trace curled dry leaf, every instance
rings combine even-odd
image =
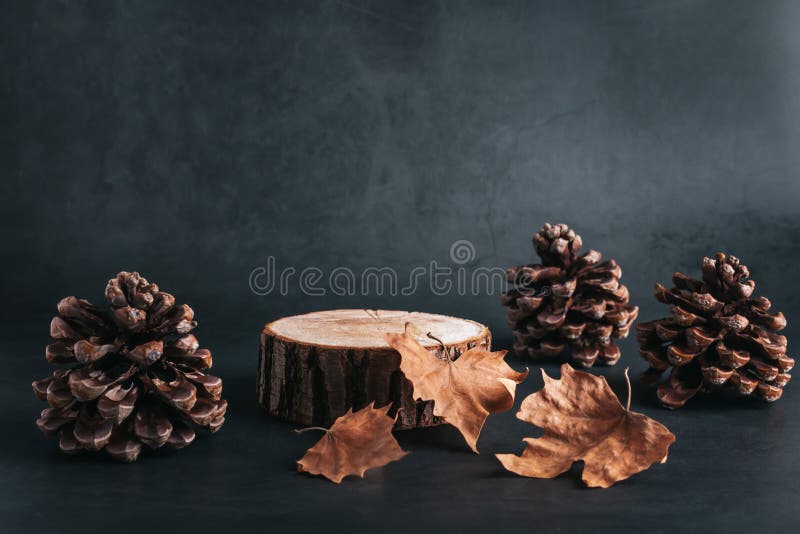
[[[584,461],[582,480],[590,487],[608,487],[646,469],[655,462],[666,463],[668,447],[675,441],[675,437],[666,427],[644,415],[630,411],[630,382],[628,378],[628,407],[623,407],[605,379],[585,372],[576,371],[567,364],[561,366],[561,380],[555,380],[542,371],[545,384],[544,389],[525,398],[517,418],[545,429],[543,438],[525,438],[526,447],[521,456],[502,454],[495,455],[507,470],[523,476],[541,478],[553,478],[567,471],[575,461]]]
[[[476,443],[485,421],[489,414],[507,411],[513,407],[516,386],[527,377],[528,371],[516,372],[504,362],[505,351],[490,352],[479,346],[467,350],[456,360],[437,358],[417,341],[406,324],[406,331],[402,334],[386,333],[385,337],[390,346],[401,354],[401,370],[413,386],[415,399],[434,400],[434,413],[459,430],[472,450],[477,453]]]
[[[391,432],[395,419],[386,415],[391,406],[375,409],[374,403],[356,412],[350,410],[342,416],[336,419],[330,429],[312,427],[296,431],[321,430],[327,432],[297,463],[298,471],[323,476],[338,484],[347,475],[357,475],[363,478],[365,471],[371,468],[380,467],[403,457],[409,453],[402,450]]]

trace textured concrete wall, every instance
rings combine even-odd
[[[0,20],[2,211],[2,282],[6,314],[46,315],[66,292],[101,300],[104,281],[119,269],[136,269],[195,306],[207,328],[232,326],[231,335],[253,335],[265,320],[304,310],[349,306],[418,309],[464,315],[490,324],[502,344],[505,335],[503,314],[495,295],[438,297],[425,290],[411,296],[324,297],[253,295],[248,286],[249,273],[273,255],[279,266],[361,269],[389,265],[403,274],[434,259],[448,265],[450,243],[463,238],[473,243],[478,257],[468,267],[505,266],[534,260],[529,236],[545,221],[571,223],[589,245],[618,260],[644,319],[660,312],[649,294],[654,280],[667,281],[674,269],[697,270],[700,257],[722,249],[740,256],[778,308],[800,305],[794,267],[797,261],[800,137],[800,4],[787,1],[543,2],[359,2],[17,2]]]

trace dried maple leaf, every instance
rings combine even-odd
[[[504,358],[507,351],[490,352],[481,347],[474,347],[461,354],[458,359],[438,358],[417,341],[407,325],[404,334],[386,333],[385,337],[390,346],[401,354],[400,368],[413,387],[414,399],[434,400],[434,413],[459,430],[472,450],[477,453],[476,442],[486,419],[489,414],[505,411],[513,407],[516,386],[526,378],[528,371],[518,373],[505,363]],[[432,339],[437,339],[429,334]]]
[[[347,475],[357,475],[363,478],[365,471],[371,468],[380,467],[403,457],[409,453],[402,450],[391,432],[395,419],[386,415],[391,405],[376,410],[373,403],[357,412],[349,411],[335,420],[330,429],[310,427],[295,432],[304,432],[310,430],[322,430],[327,433],[297,462],[298,471],[323,476],[338,484]]]
[[[545,384],[543,389],[527,397],[522,404],[517,418],[546,429],[542,438],[525,438],[526,447],[521,456],[510,454],[496,455],[506,469],[522,476],[541,478],[552,478],[569,470],[573,462],[581,460],[585,462],[582,479],[590,487],[608,487],[646,469],[655,462],[666,463],[668,447],[675,441],[675,437],[666,427],[644,415],[630,411],[630,382],[626,371],[625,375],[628,382],[628,405],[623,407],[605,379],[585,372],[576,371],[567,364],[561,366],[561,380],[555,380],[542,371]]]

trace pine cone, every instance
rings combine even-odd
[[[214,432],[223,425],[227,402],[221,399],[222,379],[203,373],[212,365],[211,352],[198,348],[198,340],[189,332],[196,327],[193,310],[185,304],[177,305],[173,296],[160,290],[137,273],[122,272],[109,281],[105,293],[111,309],[104,309],[70,295],[58,303],[58,315],[51,320],[50,335],[55,341],[46,347],[46,358],[49,362],[68,366],[32,384],[36,395],[51,406],[42,411],[36,424],[45,435],[60,433],[60,450],[69,453],[104,449],[115,459],[128,462],[136,460],[144,443],[154,449],[166,445],[180,449],[193,441],[196,426]]]
[[[543,263],[516,267],[507,270],[507,278],[512,287],[500,297],[503,303],[508,308],[507,319],[515,334],[515,350],[519,356],[535,358],[558,356],[568,345],[572,360],[584,367],[590,367],[598,360],[605,365],[613,365],[620,357],[620,350],[611,338],[625,338],[638,314],[638,306],[628,306],[629,296],[627,288],[619,283],[621,268],[613,259],[600,263],[601,254],[593,250],[577,255],[582,243],[581,237],[564,224],[546,225],[533,237],[533,244]]]
[[[666,369],[672,368],[669,379],[657,388],[658,397],[664,406],[672,409],[681,407],[700,390],[709,391],[726,383],[743,395],[754,395],[768,401],[774,401],[781,397],[784,385],[792,378],[789,373],[795,361],[786,355],[787,339],[774,332],[785,328],[786,321],[782,313],[768,313],[772,303],[764,297],[752,298],[755,282],[749,279],[749,271],[736,257],[718,253],[714,259],[704,258],[702,264],[702,282],[676,272],[673,277],[674,288],[669,290],[657,283],[654,292],[660,302],[671,305],[670,317],[637,325],[637,333],[641,354],[651,367],[641,376],[644,381],[655,384]]]

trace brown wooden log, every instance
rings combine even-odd
[[[388,332],[403,332],[407,322],[412,323],[419,341],[438,357],[456,358],[465,350],[481,344],[490,349],[491,335],[487,327],[472,321],[446,316],[414,312],[375,310],[332,310],[284,318],[265,325],[261,335],[258,380],[258,396],[260,405],[271,415],[304,425],[329,425],[350,408],[357,410],[374,401],[377,408],[392,403],[391,416],[400,411],[395,428],[402,429],[430,426],[442,422],[433,415],[433,401],[415,402],[412,396],[412,386],[399,369],[400,355],[388,346],[382,335]],[[429,332],[443,342],[445,347],[425,335]]]

